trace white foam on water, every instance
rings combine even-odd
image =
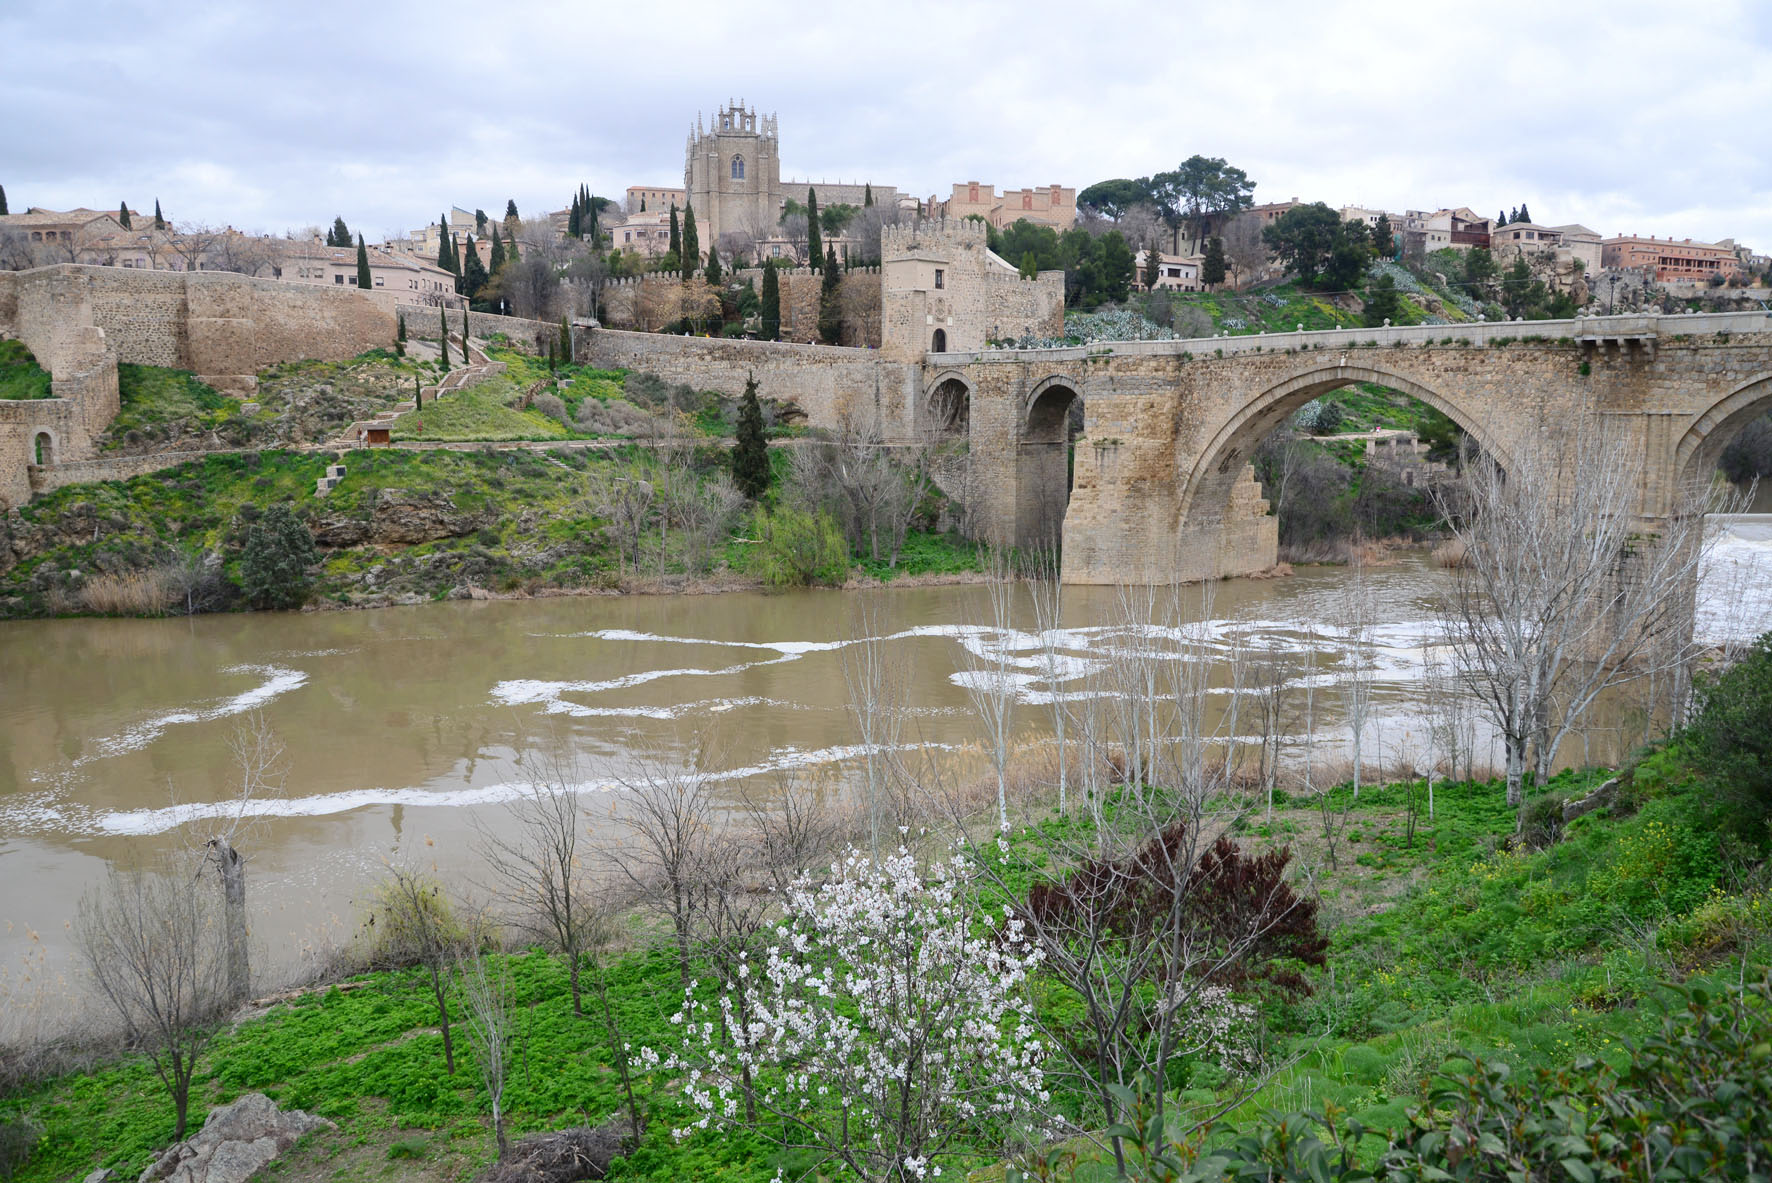
[[[209,706],[169,711],[146,719],[121,732],[94,741],[92,754],[82,756],[71,762],[75,768],[97,759],[107,758],[142,749],[157,740],[174,726],[212,721],[252,711],[305,684],[309,676],[301,671],[273,665],[237,665],[224,668],[220,672],[227,675],[258,674],[264,679],[259,685]]]
[[[1731,515],[1713,520],[1713,529],[1720,531],[1701,566],[1695,628],[1695,639],[1710,644],[1743,643],[1772,628],[1772,515]]]

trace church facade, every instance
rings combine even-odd
[[[689,205],[695,212],[699,242],[705,246],[717,243],[721,234],[731,231],[744,232],[759,240],[767,236],[778,223],[783,201],[776,116],[761,116],[741,103],[729,103],[718,111],[705,131],[699,118],[686,146],[685,183]]]

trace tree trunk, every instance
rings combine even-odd
[[[434,966],[431,970],[434,995],[440,1018],[440,1026],[446,1059],[446,1070],[448,1074],[453,1075],[455,1068],[453,1056],[452,1036],[445,989],[440,971]]]
[[[575,1016],[583,1016],[584,1012],[582,1004],[580,977],[580,960],[578,952],[574,949],[568,951],[570,988],[573,1001],[573,1012]]]
[[[230,1001],[239,1001],[251,995],[245,888],[244,861],[224,836],[209,840],[213,855],[218,866],[224,895],[227,988]]]

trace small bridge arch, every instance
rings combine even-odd
[[[1069,374],[1053,373],[1033,384],[1023,401],[1016,458],[1017,499],[1015,536],[1022,546],[1056,546],[1060,540],[1073,482],[1073,446],[1085,430],[1086,402],[1083,382]]]
[[[954,369],[940,371],[926,386],[920,410],[919,434],[937,443],[968,438],[971,424],[971,406],[975,387],[962,371]]]
[[[1707,487],[1713,473],[1719,466],[1723,452],[1731,441],[1752,421],[1772,411],[1772,371],[1760,373],[1732,387],[1692,421],[1676,446],[1672,475],[1679,484],[1671,493],[1678,497],[1681,490]]]

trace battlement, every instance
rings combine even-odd
[[[913,222],[882,227],[882,257],[898,253],[906,253],[921,246],[942,247],[985,246],[988,241],[988,225],[982,221],[970,218],[921,219]]]

